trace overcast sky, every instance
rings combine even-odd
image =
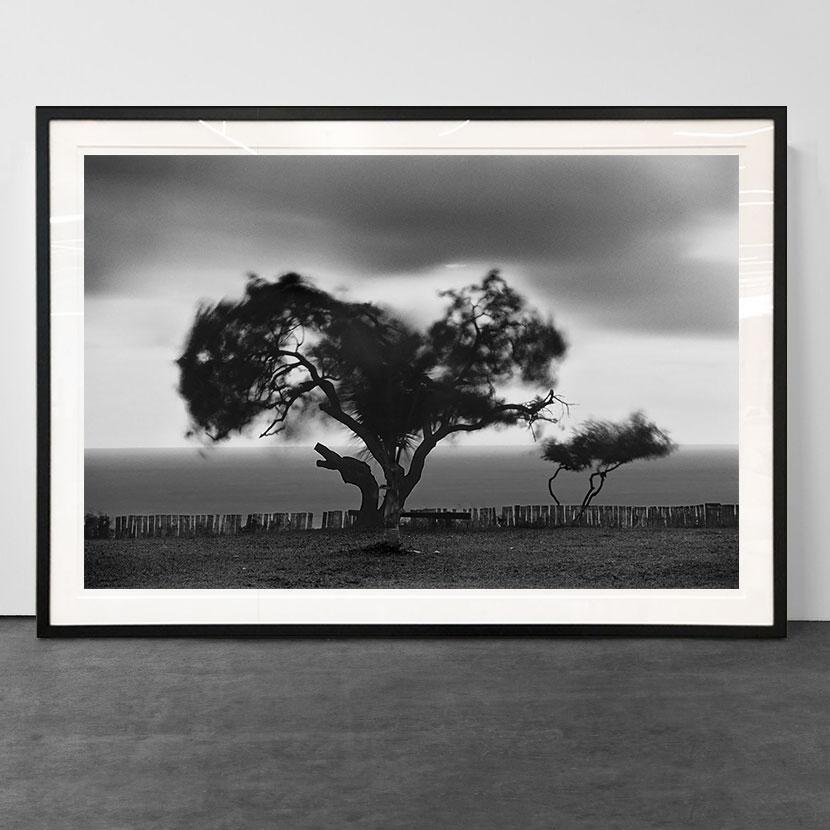
[[[570,424],[588,417],[619,418],[641,407],[680,443],[737,443],[738,173],[736,156],[348,156],[86,156],[85,178],[86,446],[91,447],[186,446],[187,412],[175,389],[178,377],[174,364],[199,301],[241,296],[248,271],[272,278],[291,269],[351,298],[389,304],[416,323],[427,324],[440,310],[439,290],[476,281],[495,266],[563,329],[571,346],[556,390],[575,403]],[[468,436],[467,442],[514,443],[530,441],[524,429]]]

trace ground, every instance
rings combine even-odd
[[[789,639],[479,637],[173,638],[112,638],[36,640],[33,619],[0,618],[0,827],[14,830],[257,830],[441,830],[827,830],[830,826],[830,623],[791,624]]]
[[[85,588],[459,588],[738,588],[738,529],[603,529],[599,528],[511,529],[477,531],[416,531],[403,534],[404,551],[394,554],[364,550],[375,538],[348,531],[302,531],[263,535],[186,539],[88,540],[85,545]]]

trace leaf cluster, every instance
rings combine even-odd
[[[548,439],[543,446],[543,458],[556,464],[563,470],[579,472],[588,469],[607,472],[631,461],[655,459],[667,456],[677,448],[668,435],[641,412],[635,412],[626,421],[617,422],[591,420],[584,423],[566,440]]]
[[[317,288],[293,272],[271,282],[251,275],[241,300],[202,305],[197,312],[179,362],[181,394],[187,403],[194,431],[218,441],[268,416],[263,436],[283,431],[293,422],[328,415],[356,434],[376,457],[396,458],[420,437],[434,442],[456,432],[554,418],[549,408],[559,400],[551,391],[529,401],[510,403],[498,391],[513,379],[539,386],[554,386],[556,366],[567,350],[565,338],[551,320],[543,317],[494,270],[479,283],[441,294],[448,300],[442,316],[424,331],[414,328],[389,310],[373,303],[349,302]]]

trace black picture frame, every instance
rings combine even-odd
[[[37,286],[37,637],[274,637],[415,637],[483,636],[718,637],[765,638],[786,636],[786,389],[787,169],[786,106],[752,106],[514,107],[504,106],[394,107],[145,107],[44,107],[36,110]],[[359,624],[249,624],[55,625],[50,619],[50,518],[51,502],[50,437],[51,403],[50,380],[51,342],[50,317],[50,124],[57,120],[220,120],[224,121],[337,120],[641,120],[768,119],[774,123],[774,158],[773,361],[773,623],[767,625],[562,624],[527,625],[523,624]]]

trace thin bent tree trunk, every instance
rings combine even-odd
[[[548,489],[551,496],[557,505],[561,507],[561,503],[556,495],[553,489],[553,483],[559,473],[563,469],[563,465],[559,465],[553,475],[549,478],[548,483]]]
[[[594,498],[599,494],[603,487],[607,476],[610,472],[621,466],[621,462],[604,469],[600,469],[593,471],[589,479],[589,489],[582,502],[579,512],[571,522],[571,526],[577,526],[581,520]],[[598,476],[600,480],[599,486],[595,486],[595,480]]]

